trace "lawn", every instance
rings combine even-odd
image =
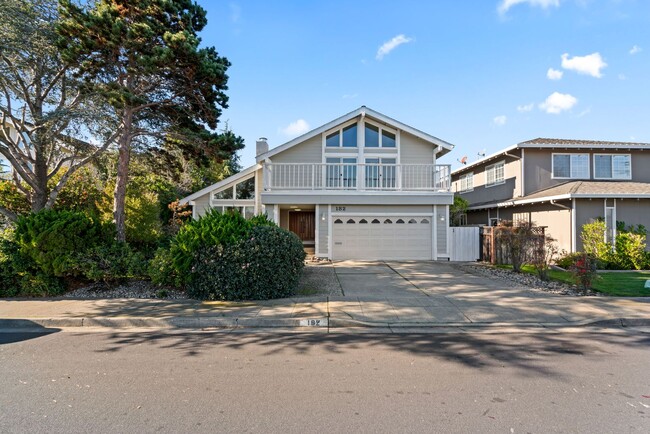
[[[650,297],[650,288],[644,288],[646,280],[650,280],[650,271],[643,271],[641,272],[606,272],[598,273],[598,277],[593,283],[593,289],[598,292],[611,296],[640,297]],[[571,284],[575,283],[573,276],[568,271],[553,270],[549,270],[549,277],[553,280]],[[526,265],[522,267],[522,271],[532,274],[536,274],[535,270],[532,266]],[[512,266],[499,265],[498,267],[503,268],[512,269]]]

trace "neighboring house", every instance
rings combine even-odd
[[[512,146],[469,165],[459,168],[452,173],[453,191],[469,201],[465,225],[495,225],[499,220],[524,221],[547,227],[547,233],[558,240],[559,247],[569,252],[581,251],[582,247],[580,236],[582,225],[598,218],[605,218],[607,230],[606,238],[611,241],[616,236],[616,221],[622,221],[629,225],[643,224],[650,229],[650,144],[538,138]]]
[[[306,246],[314,246],[316,256],[333,259],[433,259],[448,258],[448,208],[454,199],[450,187],[450,165],[437,165],[437,158],[449,152],[453,145],[364,106],[271,150],[263,137],[257,144],[256,164],[222,181],[182,199],[180,203],[193,205],[193,215],[196,219],[212,207],[222,211],[236,208],[246,217],[264,213],[281,226],[297,234]]]

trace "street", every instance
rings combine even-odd
[[[325,333],[290,333],[218,331],[208,332],[160,332],[141,330],[80,332],[52,330],[49,334],[23,333],[0,333],[0,433],[150,432],[470,432],[530,433],[551,432],[650,432],[650,335],[642,330],[611,329],[579,332],[540,331],[528,333],[486,332],[435,334]]]

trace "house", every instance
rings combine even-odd
[[[396,260],[448,258],[448,206],[453,203],[450,179],[450,165],[437,164],[437,159],[450,151],[453,145],[364,106],[269,151],[266,139],[257,141],[256,164],[232,176],[182,199],[180,203],[193,205],[193,218],[198,218],[211,207],[223,211],[235,209],[247,217],[264,213],[282,227],[296,233],[307,247],[313,247],[317,257],[333,259],[392,259]]]
[[[519,143],[452,172],[452,190],[470,202],[464,225],[493,225],[502,220],[523,221],[547,227],[546,232],[557,240],[560,248],[569,252],[582,251],[581,235],[581,226],[597,218],[604,218],[607,229],[606,237],[610,241],[616,237],[616,222],[621,221],[628,225],[642,224],[650,229],[650,143],[633,143],[539,138]]]

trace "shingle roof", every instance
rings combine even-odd
[[[599,147],[623,147],[627,148],[642,147],[646,147],[650,146],[650,143],[632,142],[618,142],[606,141],[584,140],[565,139],[555,138],[537,138],[519,143],[519,145],[552,146],[561,146],[565,145],[570,146]]]

